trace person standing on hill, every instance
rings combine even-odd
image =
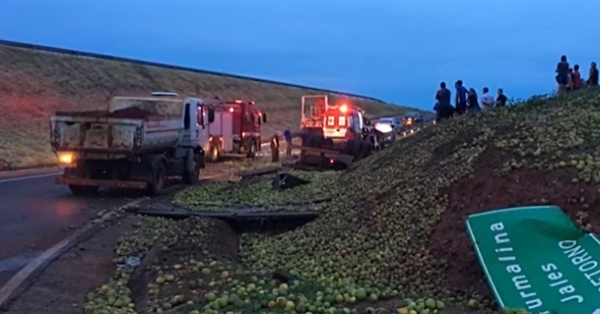
[[[503,89],[499,88],[497,91],[498,94],[496,100],[496,107],[505,107],[507,102],[507,98],[504,94]]]
[[[451,117],[454,111],[450,102],[451,100],[451,92],[446,86],[446,82],[440,82],[440,89],[436,93],[435,100],[436,98],[436,112],[438,117],[438,121]]]
[[[598,86],[599,82],[599,70],[598,70],[595,62],[592,62],[590,66],[590,68],[588,80],[588,85],[591,86]]]
[[[478,96],[475,90],[476,89],[471,88],[470,87],[467,101],[468,103],[468,112],[477,112],[481,111],[478,100]]]
[[[558,92],[560,93],[565,91],[569,82],[569,68],[570,70],[569,64],[567,61],[567,57],[563,55],[562,57],[561,55],[561,61],[557,64],[556,71],[557,75],[556,76],[556,80],[558,84]]]
[[[489,110],[493,108],[495,102],[493,97],[489,92],[489,88],[485,87],[484,87],[482,91],[483,93],[481,97],[481,100],[482,110]]]
[[[462,80],[458,80],[455,84],[456,90],[456,113],[460,115],[465,113],[467,108],[467,103],[468,91],[463,85],[463,84]]]
[[[571,74],[571,86],[572,90],[577,90],[581,88],[582,86],[582,84],[581,75],[579,71],[579,65],[575,65]]]

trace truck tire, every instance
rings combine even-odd
[[[185,170],[184,174],[183,175],[183,181],[185,184],[192,185],[198,183],[201,171],[202,166],[202,162],[201,158],[199,154],[195,154],[194,157],[194,170],[190,172],[190,171]]]
[[[367,141],[363,141],[365,140],[361,141],[361,146],[360,151],[361,159],[364,158],[368,157],[371,153],[372,152],[372,148],[371,144]]]
[[[71,192],[75,195],[88,195],[96,193],[98,191],[99,187],[95,186],[72,185],[68,185],[69,188]]]
[[[252,159],[256,157],[257,145],[255,140],[253,139],[251,140],[250,140],[247,152],[247,158],[248,158]]]
[[[363,158],[363,141],[361,140],[353,140],[352,149],[352,156],[354,156],[354,161],[359,160]]]
[[[333,139],[329,138],[325,138],[324,141],[324,145],[327,147],[333,147],[334,145]]]
[[[148,186],[148,190],[147,192],[149,196],[156,196],[162,193],[166,184],[167,175],[166,174],[166,169],[164,164],[159,158],[153,166],[152,180]]]
[[[218,147],[215,145],[217,144],[211,144],[211,145],[205,159],[209,162],[215,163],[213,162],[218,162],[220,158],[220,153]]]

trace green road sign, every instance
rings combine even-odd
[[[560,208],[553,206],[534,206],[504,209],[475,214],[468,217],[466,226],[489,284],[500,306],[505,307],[526,309],[532,313],[547,314],[600,314],[600,239],[595,235],[583,232]]]

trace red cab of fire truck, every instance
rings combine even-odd
[[[343,103],[337,106],[328,108],[325,112],[323,120],[323,136],[331,142],[338,143],[360,138],[365,124],[364,111],[358,107]]]
[[[207,128],[206,132],[208,136],[205,146],[206,156],[207,161],[216,162],[224,157],[235,158],[254,158],[257,152],[261,150],[261,134],[262,124],[267,123],[267,115],[259,110],[253,101],[244,101],[240,100],[228,101],[215,100],[210,104],[214,110],[214,121]]]

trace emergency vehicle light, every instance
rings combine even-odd
[[[238,104],[241,104],[243,102],[240,100],[235,100],[234,102]]]
[[[340,110],[340,112],[345,113],[348,111],[348,108],[346,104],[342,104],[344,105],[341,105]]]
[[[229,107],[229,112],[234,112],[234,108],[232,106],[230,109]]]

